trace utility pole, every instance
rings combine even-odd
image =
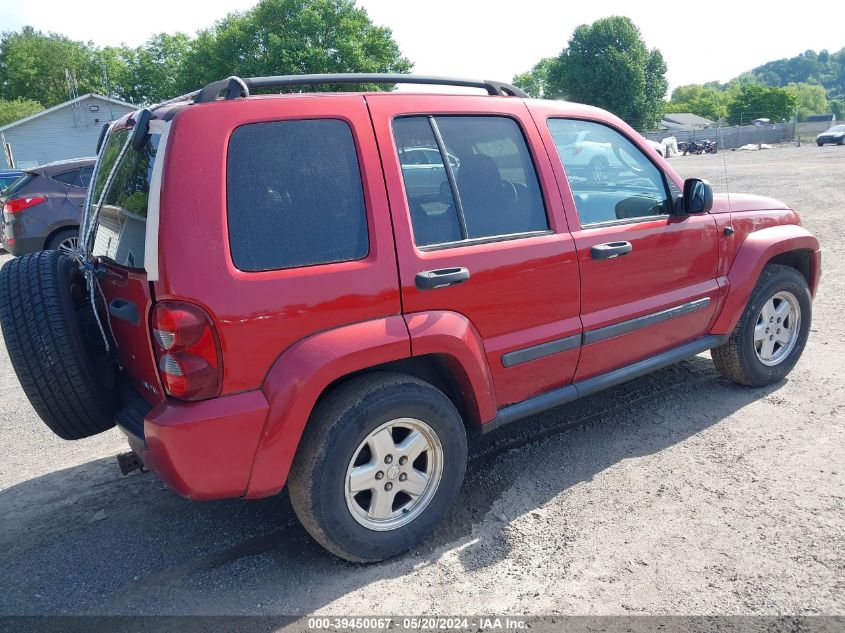
[[[5,133],[0,132],[0,141],[2,141],[3,148],[5,155],[6,161],[10,169],[15,169],[15,164],[11,145],[6,140]]]

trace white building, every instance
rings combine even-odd
[[[4,126],[0,128],[0,142],[9,143],[16,168],[20,169],[37,166],[54,161],[95,155],[96,146],[103,124],[116,120],[128,113],[138,109],[135,105],[116,99],[90,93]],[[0,146],[0,167],[9,168],[7,157]]]

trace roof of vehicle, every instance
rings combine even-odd
[[[233,76],[210,84],[190,95],[196,104],[216,100],[224,93],[224,99],[232,99],[240,97],[249,96],[254,89],[283,88],[301,86],[363,84],[369,83],[382,84],[396,84],[401,83],[423,85],[442,85],[478,88],[484,89],[491,95],[523,97],[529,96],[516,86],[493,80],[482,80],[425,75],[390,73],[337,73],[333,74],[319,74],[291,75],[245,78]]]
[[[154,118],[167,121],[173,118],[177,112],[196,104],[220,103],[242,100],[321,98],[336,98],[354,96],[370,96],[404,98],[411,96],[429,97],[503,99],[519,99],[536,107],[554,111],[564,116],[577,116],[607,121],[618,119],[614,115],[597,107],[556,99],[534,99],[515,86],[492,80],[457,79],[407,74],[386,74],[343,73],[339,74],[301,75],[249,78],[232,77],[210,84],[204,88],[149,106]],[[294,86],[305,86],[351,84],[361,83],[397,83],[452,86],[483,89],[489,94],[441,92],[389,92],[377,91],[363,92],[357,91],[341,92],[318,91],[251,94],[250,89],[286,88]],[[126,114],[114,124],[120,127],[133,124],[132,119],[134,113]]]
[[[493,80],[482,80],[424,75],[389,73],[336,73],[328,74],[288,75],[244,78],[233,76],[207,85],[201,89],[150,106],[150,110],[163,110],[156,114],[161,118],[169,118],[169,111],[176,106],[213,102],[221,99],[228,100],[253,96],[251,91],[275,88],[288,88],[305,86],[364,84],[394,84],[441,85],[484,89],[490,95],[526,98],[529,96],[518,88],[509,84]],[[315,94],[327,95],[333,93],[317,91]],[[367,93],[344,92],[345,95]],[[266,95],[277,97],[286,95]]]
[[[292,75],[268,77],[242,78],[234,76],[209,84],[201,89],[175,97],[148,107],[154,119],[169,121],[180,111],[198,104],[205,106],[215,102],[222,104],[236,101],[250,101],[270,99],[293,99],[336,98],[353,96],[387,98],[406,98],[410,96],[447,98],[452,99],[517,99],[539,110],[562,116],[572,116],[606,122],[623,122],[611,113],[593,106],[562,100],[534,99],[518,88],[509,84],[492,80],[480,80],[408,74],[366,73],[340,73],[338,74]],[[473,88],[486,90],[487,94],[443,92],[435,93],[429,91],[417,93],[407,91],[395,92],[372,91],[368,92],[353,92],[319,91],[252,94],[251,90],[285,89],[299,86],[314,87],[321,85],[369,84],[416,84]],[[132,119],[135,113],[126,114],[114,124],[119,127],[135,125]]]
[[[30,173],[41,173],[47,176],[78,167],[82,167],[92,165],[96,162],[96,157],[84,157],[82,158],[67,159],[48,163],[35,167],[23,170]]]

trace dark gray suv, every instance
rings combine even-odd
[[[64,250],[77,244],[80,215],[85,201],[95,159],[91,157],[61,161],[26,170],[15,183],[3,191],[0,199],[3,209],[2,246],[12,254],[17,256],[44,249]]]

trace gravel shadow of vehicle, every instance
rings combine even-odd
[[[470,463],[461,497],[441,527],[418,548],[389,562],[367,566],[346,563],[323,551],[298,524],[285,494],[259,501],[194,502],[180,498],[148,472],[121,477],[113,459],[100,459],[26,481],[0,493],[0,614],[288,614],[307,614],[364,585],[407,574],[460,546],[459,558],[467,570],[488,566],[508,556],[507,539],[485,537],[499,529],[478,531],[478,525],[502,526],[619,461],[658,452],[710,427],[749,403],[778,389],[778,385],[762,389],[739,388],[718,377],[708,358],[697,357],[601,394],[523,421],[488,436],[472,437]],[[528,445],[536,452],[553,451],[563,466],[552,482],[544,482],[503,515],[491,516],[491,509],[512,482],[497,471],[497,460]],[[527,461],[518,467],[530,471],[533,464]]]

